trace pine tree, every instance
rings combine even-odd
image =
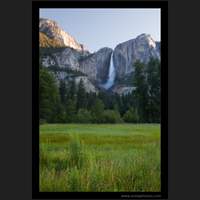
[[[69,99],[73,100],[74,102],[76,99],[76,84],[74,78],[71,82],[69,90]]]
[[[76,121],[76,112],[77,114],[76,109],[76,102],[74,100],[70,99],[69,98],[66,104],[66,122],[71,123]]]
[[[151,122],[160,122],[160,61],[156,59],[151,58],[147,66],[147,74],[148,92],[148,121]]]
[[[91,93],[87,93],[87,110],[90,110],[90,112],[93,105],[94,105],[97,98],[97,97],[96,93],[89,92]]]
[[[55,79],[52,74],[47,71],[48,70],[40,66],[39,71],[39,114],[40,120],[44,120],[50,123],[53,123],[57,117],[58,113],[58,108],[60,105],[59,91],[55,81]]]
[[[97,98],[95,101],[95,102],[91,109],[93,120],[93,122],[97,123],[101,123],[102,122],[102,118],[104,109],[104,105],[103,101]]]
[[[60,83],[59,91],[60,95],[60,97],[62,105],[64,105],[66,103],[67,97],[67,91],[66,84],[64,80],[61,80]]]
[[[134,84],[136,88],[134,92],[134,97],[136,102],[136,106],[138,111],[140,122],[147,122],[147,116],[148,98],[148,88],[145,73],[145,67],[144,63],[139,62],[141,61],[136,61],[135,64],[134,80]]]
[[[86,93],[84,86],[83,80],[81,79],[79,83],[77,94],[77,111],[82,108],[86,108],[87,104]]]

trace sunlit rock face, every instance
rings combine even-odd
[[[155,42],[152,37],[148,34],[142,34],[137,37],[137,38],[118,44],[114,50],[114,65],[116,69],[117,77],[117,78],[121,79],[122,78],[128,74],[134,71],[134,64],[136,60],[140,60],[142,62],[147,63],[151,57],[155,58],[160,59],[160,44],[159,42]]]
[[[54,39],[60,42],[63,46],[70,47],[79,51],[85,51],[87,50],[83,45],[78,43],[73,37],[62,29],[58,24],[58,23],[52,20],[48,19],[41,18],[39,24],[39,31],[46,34],[50,39]]]

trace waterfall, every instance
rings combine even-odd
[[[116,73],[113,62],[113,52],[112,52],[110,61],[109,70],[108,78],[106,82],[107,83],[105,83],[101,86],[105,88],[105,89],[109,89],[114,83],[115,78],[116,74]]]

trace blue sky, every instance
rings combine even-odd
[[[160,41],[160,9],[51,9],[40,9],[40,17],[47,18],[54,20],[67,32],[71,35],[80,43],[84,44],[90,52],[96,51],[103,47],[115,48],[116,45],[120,43],[134,38],[143,33],[147,33],[151,35],[156,41]]]

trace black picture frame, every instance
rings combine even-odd
[[[32,197],[35,199],[54,199],[52,198],[61,199],[130,199],[168,199],[168,2],[166,1],[33,1],[32,4],[32,97],[33,101],[32,106],[32,145]],[[39,67],[37,67],[39,64],[39,8],[117,8],[161,8],[161,192],[39,192],[39,92]]]

